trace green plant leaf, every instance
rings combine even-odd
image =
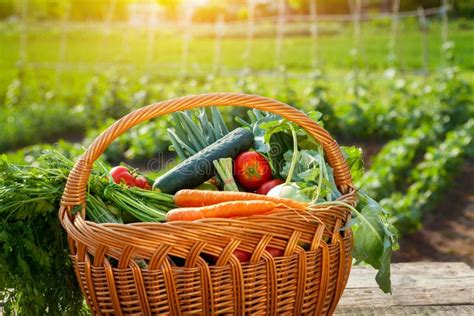
[[[353,182],[357,182],[358,181],[363,177],[364,173],[364,167],[362,157],[362,150],[358,147],[353,146],[351,147],[341,147],[344,157],[345,157],[350,169]]]
[[[392,250],[398,250],[397,233],[396,228],[387,221],[387,215],[385,211],[377,202],[361,191],[358,191],[358,195],[359,203],[357,207],[361,211],[357,211],[354,218],[348,224],[352,229],[354,236],[354,245],[352,254],[355,259],[369,264],[377,270],[376,280],[380,288],[386,293],[391,293],[390,268]]]

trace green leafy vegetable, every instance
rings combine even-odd
[[[46,312],[51,315],[77,315],[82,313],[83,299],[70,263],[67,238],[58,220],[58,207],[69,172],[74,165],[73,161],[56,151],[47,151],[30,166],[17,165],[8,161],[5,156],[0,156],[0,292],[7,292],[5,311],[27,315],[42,315]],[[101,223],[105,222],[122,223],[121,217],[130,213],[139,220],[155,221],[162,220],[168,210],[175,207],[172,196],[163,193],[117,185],[105,177],[110,167],[98,160],[92,172],[87,199],[87,219]]]
[[[356,260],[369,264],[378,270],[376,280],[380,288],[385,292],[391,292],[390,273],[390,267],[392,251],[398,249],[396,228],[388,222],[387,217],[388,213],[374,200],[362,191],[357,190],[358,203],[355,208],[336,199],[341,195],[334,181],[332,169],[325,161],[324,154],[320,145],[315,142],[302,128],[276,116],[266,116],[255,121],[253,129],[267,147],[263,146],[258,147],[268,153],[271,142],[274,136],[280,134],[286,135],[294,129],[298,139],[298,147],[302,148],[296,157],[293,153],[295,149],[286,151],[280,160],[273,161],[274,166],[282,162],[279,175],[288,179],[289,173],[294,187],[291,195],[298,196],[303,194],[314,203],[327,205],[336,204],[342,204],[351,209],[353,217],[346,227],[351,227],[354,234],[354,242],[353,255]],[[361,179],[364,174],[361,150],[355,147],[342,147],[343,152],[355,180]],[[320,119],[320,113],[312,113],[314,120]],[[279,145],[283,148],[288,147],[287,143]]]
[[[398,249],[397,232],[394,226],[388,223],[387,218],[388,213],[374,200],[361,191],[357,194],[358,200],[357,211],[354,215],[348,226],[351,226],[354,236],[353,257],[358,261],[362,261],[369,264],[377,270],[376,280],[380,288],[386,293],[391,292],[390,272],[391,256],[392,251]]]
[[[13,165],[3,155],[0,159],[0,292],[9,292],[6,298],[5,312],[27,315],[42,315],[47,310],[50,315],[77,315],[81,312],[83,299],[68,258],[69,253],[65,234],[57,219],[58,206],[67,174],[64,170],[55,168],[43,169]]]
[[[354,236],[353,257],[358,261],[363,261],[378,270],[376,280],[380,288],[386,293],[391,292],[390,271],[391,257],[392,251],[398,250],[398,233],[395,227],[388,221],[389,215],[387,211],[378,203],[362,190],[358,189],[357,194],[358,203],[356,207],[353,211],[353,217],[347,226],[352,228]],[[355,147],[341,147],[350,168],[354,181],[356,181],[362,177],[364,172],[363,168],[362,153],[360,149]]]

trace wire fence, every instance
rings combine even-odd
[[[270,36],[274,36],[273,68],[254,72],[260,75],[271,76],[279,75],[286,66],[282,57],[284,50],[284,41],[290,30],[297,29],[305,34],[309,33],[311,65],[308,70],[316,69],[322,64],[318,49],[318,44],[322,23],[351,23],[353,31],[352,47],[348,49],[350,57],[356,60],[354,70],[358,72],[359,61],[364,58],[364,48],[361,44],[363,23],[378,20],[386,20],[390,25],[390,33],[388,43],[388,60],[393,62],[398,59],[397,52],[397,45],[399,41],[399,22],[403,19],[417,19],[422,40],[422,71],[427,73],[429,68],[428,31],[427,18],[439,17],[442,24],[441,31],[442,46],[448,39],[448,13],[450,6],[447,0],[441,0],[439,7],[427,9],[419,8],[413,11],[399,12],[400,0],[395,0],[390,13],[371,13],[362,11],[362,0],[347,0],[352,13],[348,15],[326,15],[317,13],[317,0],[311,1],[309,15],[287,15],[286,0],[277,0],[278,14],[274,16],[255,18],[256,0],[247,0],[248,20],[225,22],[223,17],[219,16],[215,23],[197,23],[193,21],[194,8],[190,7],[184,12],[181,21],[163,21],[154,10],[148,19],[139,25],[122,25],[122,33],[121,54],[126,57],[130,49],[127,38],[133,35],[134,27],[146,31],[146,61],[150,69],[164,71],[177,72],[184,76],[194,72],[239,75],[248,72],[252,55],[259,48],[255,43],[259,29],[271,29]],[[21,10],[19,54],[19,65],[27,69],[50,69],[56,71],[58,85],[63,71],[99,71],[105,68],[116,67],[131,70],[136,69],[136,65],[122,62],[104,62],[98,54],[96,61],[83,61],[67,62],[69,34],[72,30],[92,30],[101,34],[102,51],[106,51],[112,44],[110,35],[117,25],[112,20],[117,0],[111,1],[102,24],[76,23],[70,21],[71,6],[67,6],[62,20],[58,24],[61,32],[56,61],[41,62],[28,60],[28,34],[33,27],[28,20],[28,0],[18,0]],[[158,53],[156,49],[157,36],[162,30],[182,36],[181,49],[181,59],[175,62],[153,63],[154,57]],[[222,41],[231,36],[240,36],[244,39],[240,67],[229,67],[222,64],[223,56]],[[196,36],[206,36],[214,40],[213,58],[205,63],[190,63],[190,45]],[[290,76],[302,77],[306,74],[290,74]]]

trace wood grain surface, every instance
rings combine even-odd
[[[435,314],[442,315],[474,315],[474,270],[464,263],[449,263],[417,262],[415,263],[402,263],[392,264],[392,295],[381,292],[374,280],[376,272],[373,268],[356,266],[352,269],[347,286],[336,310],[335,314],[340,315],[411,315],[416,314],[431,315]]]

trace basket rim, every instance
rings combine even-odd
[[[76,163],[68,177],[58,214],[61,223],[70,237],[71,251],[74,247],[73,239],[82,244],[91,246],[98,243],[90,237],[101,235],[108,236],[113,235],[110,227],[118,227],[132,229],[136,229],[139,225],[129,224],[98,224],[85,220],[86,190],[93,163],[117,137],[139,123],[158,116],[178,111],[196,108],[220,105],[229,106],[241,106],[258,109],[274,113],[296,123],[302,127],[317,141],[321,144],[327,157],[328,162],[334,170],[335,181],[342,194],[337,200],[346,202],[350,205],[354,205],[356,201],[355,189],[353,185],[349,167],[337,143],[326,130],[301,111],[279,101],[265,97],[238,93],[208,93],[182,97],[152,104],[136,110],[124,116],[99,135]],[[348,207],[337,206],[333,209],[343,209],[338,213],[331,213],[336,218],[340,229],[350,220],[351,212]],[[81,211],[72,216],[72,208],[81,205]],[[152,223],[153,227],[160,227],[168,223]],[[284,215],[291,217],[291,213]],[[175,224],[178,228],[181,224]]]
[[[327,161],[333,169],[335,183],[343,194],[348,193],[354,188],[349,167],[345,158],[338,144],[325,129],[310,118],[303,112],[277,100],[261,96],[238,93],[205,93],[207,94],[192,95],[159,102],[138,109],[124,116],[109,127],[94,140],[73,167],[68,177],[61,201],[61,206],[67,206],[70,211],[75,206],[82,206],[81,215],[85,219],[86,191],[89,177],[91,173],[93,164],[111,143],[119,136],[136,125],[147,120],[166,114],[199,107],[222,106],[240,106],[259,109],[279,115],[303,127],[322,147],[327,157]]]

